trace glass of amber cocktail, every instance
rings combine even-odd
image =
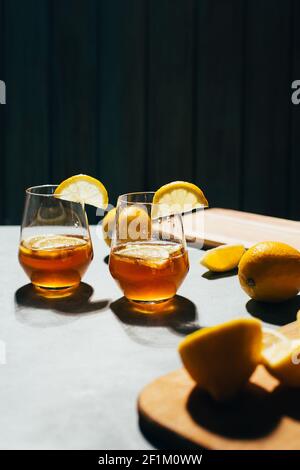
[[[109,264],[110,271],[124,293],[125,297],[130,300],[141,303],[159,303],[169,300],[174,296],[189,270],[189,264],[184,237],[182,219],[180,214],[162,215],[159,205],[153,204],[153,191],[145,193],[133,193],[120,196],[118,200]]]
[[[57,186],[53,185],[34,186],[26,190],[26,197],[21,232],[19,251],[19,262],[35,287],[43,294],[62,294],[73,290],[80,282],[93,257],[93,251],[86,214],[82,204],[59,199],[59,195],[53,195]]]

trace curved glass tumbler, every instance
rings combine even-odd
[[[189,264],[184,235],[182,219],[180,214],[169,215],[164,217],[157,216],[160,212],[156,204],[152,204],[154,192],[145,193],[134,193],[122,195],[118,199],[115,225],[112,240],[109,264],[110,271],[124,293],[125,297],[132,301],[146,303],[155,303],[167,301],[174,296],[189,270]]]
[[[26,190],[26,194],[19,248],[19,262],[35,287],[45,293],[52,291],[57,292],[75,287],[79,284],[93,257],[93,251],[87,218],[84,208],[81,204],[62,200],[53,195],[57,185],[44,185],[32,187]]]

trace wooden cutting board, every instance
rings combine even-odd
[[[189,448],[202,448],[228,450],[265,449],[300,449],[300,389],[283,389],[279,384],[263,367],[259,366],[252,376],[245,390],[232,403],[222,404],[214,402],[208,395],[196,388],[194,383],[183,369],[173,372],[158,379],[146,386],[139,396],[138,407],[141,427],[145,434],[155,443],[169,449],[174,447]],[[300,337],[299,325],[295,322],[279,329],[291,338]]]
[[[227,209],[213,208],[199,211],[195,213],[189,213],[184,216],[184,227],[187,240],[200,243],[204,240],[204,244],[209,247],[212,247],[228,243],[230,244],[241,243],[247,248],[258,242],[268,240],[286,242],[300,250],[300,222],[238,211]]]

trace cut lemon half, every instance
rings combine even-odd
[[[167,184],[158,189],[155,193],[153,199],[153,205],[159,204],[161,206],[155,208],[155,216],[164,216],[172,214],[188,212],[194,209],[208,206],[208,202],[202,190],[192,183],[181,181],[176,181]]]
[[[203,328],[187,336],[179,345],[179,353],[186,369],[199,387],[205,390],[209,393],[217,400],[223,401],[232,398],[245,384],[261,360],[262,335],[261,322],[255,319],[247,318],[238,318],[213,327]]]
[[[216,248],[211,249],[206,252],[200,261],[202,265],[211,271],[216,272],[224,272],[229,271],[237,267],[241,258],[245,252],[245,247],[242,245],[223,245]]]
[[[106,209],[108,202],[108,196],[107,191],[103,184],[98,180],[90,176],[82,174],[80,174],[71,177],[63,181],[55,190],[54,195],[59,198],[65,200],[78,203],[91,205],[102,209]]]
[[[262,362],[269,372],[275,377],[280,380],[282,384],[293,387],[300,387],[300,339],[291,340],[283,335],[280,335],[284,338],[277,340],[262,350]]]
[[[290,340],[284,335],[277,330],[265,327],[264,326],[262,330],[263,332],[263,336],[262,340],[263,344],[263,348],[264,350],[270,347],[276,345],[274,344],[282,342],[286,341]]]

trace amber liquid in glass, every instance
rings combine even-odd
[[[82,277],[93,257],[93,251],[92,246],[89,240],[82,236],[60,235],[51,235],[34,236],[22,241],[19,248],[19,261],[25,271],[30,278],[32,283],[38,287],[52,289],[61,289],[76,286],[80,282]]]
[[[141,302],[155,302],[168,300],[174,296],[187,273],[189,268],[188,256],[186,251],[182,245],[177,243],[161,242],[136,242],[117,246],[111,251],[109,265],[111,274],[117,281],[123,291],[125,296],[129,299]]]

